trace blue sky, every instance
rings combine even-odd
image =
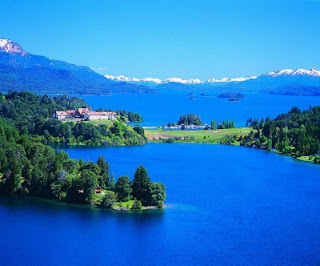
[[[20,43],[24,49],[32,53],[44,55],[50,58],[62,60],[76,64],[98,68],[100,73],[142,78],[147,76],[163,78],[176,77],[201,79],[255,75],[282,68],[303,68],[320,67],[320,2],[315,0],[271,0],[259,1],[223,0],[219,1],[209,0],[130,0],[126,1],[116,0],[53,0],[25,1],[0,0],[0,37],[5,37]]]

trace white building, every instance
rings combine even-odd
[[[86,113],[84,117],[84,120],[90,121],[97,120],[115,120],[117,117],[117,113],[113,112],[96,112],[90,111]]]

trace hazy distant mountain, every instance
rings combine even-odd
[[[253,76],[234,78],[226,78],[218,79],[212,78],[206,81],[202,81],[198,79],[189,79],[187,80],[179,78],[162,79],[156,78],[144,78],[146,79],[130,78],[122,75],[120,76],[106,76],[113,80],[124,80],[127,82],[137,84],[148,84],[148,86],[153,87],[158,90],[182,90],[189,91],[198,90],[211,91],[209,90],[218,91],[255,92],[290,95],[310,95],[319,96],[320,92],[320,71],[315,68],[309,70],[303,69],[291,70],[293,69],[286,69],[270,72],[266,74],[258,76]]]
[[[92,94],[105,94],[115,92],[132,92],[136,93],[151,92],[152,90],[145,86],[112,81],[97,73],[85,66],[79,66],[61,61],[56,60],[52,60],[43,56],[33,55],[23,50],[19,44],[7,39],[0,38],[0,91],[15,90],[28,90],[40,93],[69,93]]]

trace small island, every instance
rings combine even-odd
[[[242,93],[230,92],[225,92],[227,93],[223,93],[219,95],[218,94],[218,98],[226,98],[229,100],[227,101],[234,102],[239,102],[240,100],[241,99],[245,97]]]

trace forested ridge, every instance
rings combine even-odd
[[[72,144],[77,145],[81,144],[92,145],[142,145],[146,143],[146,139],[143,130],[140,126],[131,127],[126,125],[125,121],[129,119],[134,119],[143,120],[141,116],[132,112],[118,111],[120,118],[109,125],[101,124],[93,124],[89,122],[62,122],[56,119],[52,119],[53,113],[58,110],[62,110],[75,109],[81,107],[90,107],[85,101],[77,97],[59,96],[55,97],[41,96],[25,91],[21,92],[10,92],[7,94],[0,94],[0,116],[8,122],[13,124],[21,135],[30,135],[45,144]]]
[[[250,118],[247,122],[247,125],[253,128],[249,135],[243,138],[241,145],[248,146],[256,146],[256,147],[270,150],[274,149],[280,153],[293,155],[294,157],[309,156],[309,159],[320,164],[320,106],[315,106],[303,111],[296,107],[293,108],[287,113],[282,114],[273,119],[268,118],[259,120]]]

